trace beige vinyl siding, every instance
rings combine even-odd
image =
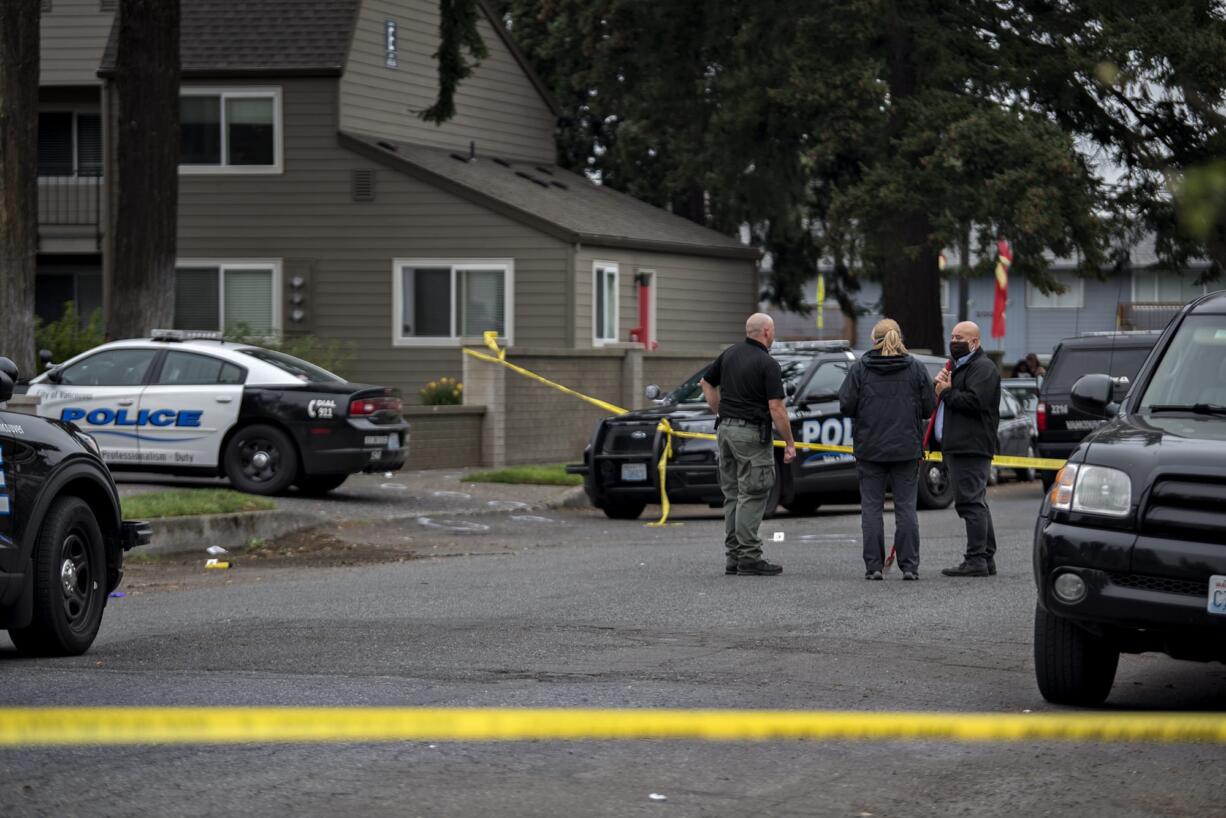
[[[51,12],[44,11],[41,16],[40,69],[40,85],[86,85],[97,86],[101,84],[96,74],[111,27],[114,11],[102,12],[99,0],[53,0]]]
[[[288,319],[292,305],[283,301],[284,330],[354,341],[356,354],[348,374],[355,380],[402,388],[407,402],[417,403],[422,384],[442,376],[461,377],[461,351],[456,347],[392,347],[393,258],[512,258],[515,264],[513,301],[515,344],[555,348],[566,343],[566,278],[572,249],[567,244],[339,147],[336,124],[336,79],[297,79],[275,83],[264,79],[250,85],[282,87],[285,172],[274,175],[180,175],[179,257],[197,259],[283,258],[283,298],[288,298],[290,280],[297,274],[304,278],[306,321],[296,325]],[[375,170],[375,202],[351,201],[351,172],[356,169]]]
[[[656,272],[656,325],[659,350],[665,352],[705,352],[743,336],[745,319],[757,309],[756,269],[752,261],[585,246],[575,252],[575,327],[574,346],[589,349],[593,346],[593,265],[597,261],[618,263],[619,316],[619,342],[629,342],[629,330],[638,325],[638,294],[633,275],[638,269]]]
[[[348,61],[341,83],[340,117],[343,129],[465,152],[473,141],[479,154],[551,163],[555,159],[554,116],[534,85],[484,15],[480,18],[480,31],[490,55],[461,85],[456,96],[457,116],[440,127],[423,121],[416,115],[433,103],[437,95],[437,65],[432,55],[437,51],[439,19],[437,0],[364,0],[359,13]],[[398,68],[387,68],[385,60],[385,21],[397,22]]]

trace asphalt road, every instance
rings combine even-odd
[[[896,570],[878,584],[862,580],[856,510],[844,507],[766,522],[768,556],[786,567],[778,578],[724,576],[721,520],[708,509],[680,508],[669,528],[606,520],[592,510],[506,511],[378,520],[362,526],[336,526],[335,535],[386,560],[333,567],[297,566],[292,558],[243,561],[230,572],[203,572],[198,561],[134,565],[121,598],[111,600],[99,639],[88,655],[74,659],[24,660],[0,646],[0,703],[8,705],[344,705],[539,707],[680,707],[1023,712],[1051,710],[1036,693],[1030,655],[1033,600],[1029,542],[1040,488],[1034,483],[991,490],[1000,548],[997,578],[941,578],[939,568],[958,561],[960,524],[952,511],[922,512],[922,581],[904,584]],[[666,815],[1215,815],[1224,810],[1220,784],[1226,748],[1207,746],[798,742],[716,744],[657,742],[430,743],[0,750],[0,814],[87,815],[339,814],[472,816]],[[1220,710],[1226,707],[1226,669],[1147,656],[1123,658],[1110,706],[1121,709]]]

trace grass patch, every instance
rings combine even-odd
[[[228,489],[186,489],[144,493],[121,498],[121,505],[124,518],[141,520],[192,515],[230,513],[274,509],[276,504],[266,498],[247,494]]]
[[[464,482],[476,482],[573,486],[583,485],[583,476],[566,474],[564,464],[547,464],[545,465],[530,465],[509,467],[495,470],[472,473],[463,478]]]

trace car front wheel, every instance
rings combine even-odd
[[[1065,619],[1036,606],[1034,629],[1034,653],[1036,678],[1040,692],[1047,701],[1056,704],[1087,707],[1100,705],[1107,699],[1114,681],[1119,659],[1119,651],[1102,637],[1096,636]]]
[[[917,494],[917,506],[922,509],[945,509],[953,502],[953,488],[947,465],[943,462],[926,460],[921,462]]]
[[[321,496],[337,488],[347,480],[349,474],[335,474],[333,475],[317,475],[305,477],[298,479],[295,484],[301,494],[312,496]]]
[[[223,462],[226,475],[235,488],[244,492],[263,495],[281,494],[295,480],[298,470],[298,457],[296,448],[288,436],[277,428],[264,424],[254,424],[242,428],[235,432],[226,446]]]
[[[11,639],[21,653],[29,655],[60,656],[83,654],[91,645],[100,627],[107,590],[106,565],[102,534],[92,509],[78,497],[62,497],[54,501],[40,529],[33,561],[34,575],[33,619],[28,627],[9,630]]]
[[[611,519],[628,520],[638,519],[646,507],[646,503],[637,501],[616,501],[605,499],[602,505],[602,509],[607,517]]]

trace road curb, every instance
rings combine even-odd
[[[300,512],[269,510],[261,511],[187,516],[156,519],[150,521],[153,530],[151,543],[131,552],[138,555],[161,555],[200,552],[212,544],[232,550],[244,549],[251,539],[270,539],[318,525],[320,521],[316,516]]]

